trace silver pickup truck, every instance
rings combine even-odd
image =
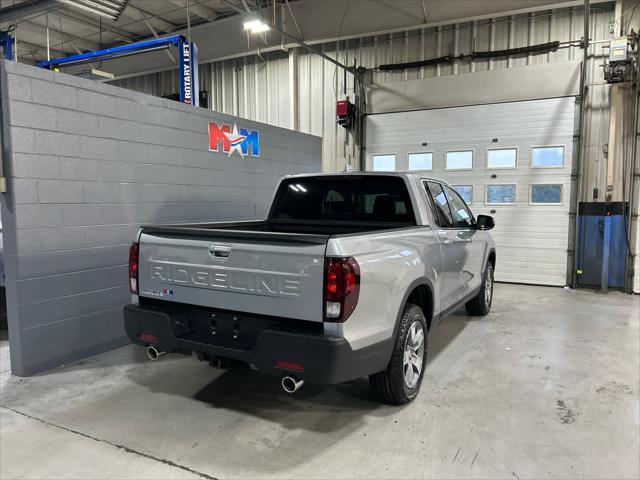
[[[248,362],[254,369],[281,377],[282,387],[291,394],[306,381],[331,384],[368,376],[373,389],[384,402],[399,404],[409,402],[417,395],[423,378],[427,349],[427,332],[464,304],[471,315],[486,315],[491,308],[496,251],[489,230],[495,225],[491,216],[475,217],[454,188],[443,181],[413,173],[353,173],[288,176],[278,185],[267,220],[255,221],[143,226],[130,249],[129,280],[134,302],[124,308],[125,328],[132,342],[146,347],[149,358],[156,359],[166,352],[182,352],[221,367],[233,361]]]

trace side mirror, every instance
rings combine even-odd
[[[478,230],[484,230],[482,231],[490,230],[494,228],[495,224],[494,220],[492,216],[484,215],[479,215],[476,219],[475,228]]]

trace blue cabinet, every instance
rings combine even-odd
[[[604,203],[584,202],[579,205],[578,216],[578,248],[576,265],[577,275],[577,282],[579,286],[598,286],[603,289],[610,288],[624,288],[625,282],[625,263],[627,248],[627,224],[628,204],[621,202]]]

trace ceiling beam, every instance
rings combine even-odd
[[[119,27],[104,23],[101,26],[94,18],[76,12],[69,9],[55,11],[54,14],[60,16],[65,19],[85,26],[91,27],[96,29],[96,35],[99,34],[100,28],[104,31],[122,40],[130,42],[137,40],[138,37],[133,33],[129,31]]]
[[[119,18],[127,17],[133,20],[144,22],[146,20],[152,24],[157,29],[163,32],[168,33],[177,29],[179,25],[176,25],[148,12],[128,4]]]
[[[160,36],[156,31],[149,21],[150,20],[144,19],[144,21],[147,26],[152,33],[156,38],[159,38]],[[166,49],[165,51],[169,57],[173,62],[173,63],[177,63],[176,59],[169,49]]]
[[[41,55],[44,58],[46,58],[46,46],[31,42],[22,41],[19,38],[17,43],[20,55],[25,55],[27,54],[33,57],[37,54]],[[52,55],[52,57],[61,56],[65,56],[67,52],[65,52],[59,48],[50,48],[50,52]]]
[[[34,13],[42,12],[47,9],[59,6],[57,0],[27,0],[17,4],[13,1],[13,5],[0,9],[0,21],[15,20]]]
[[[210,22],[215,20],[219,15],[213,10],[203,5],[197,5],[189,4],[189,11],[201,18],[206,20]],[[187,0],[170,0],[170,2],[179,7],[186,9],[187,5]]]
[[[59,46],[61,42],[61,37],[64,41],[64,43],[73,42],[72,45],[76,50],[80,49],[86,51],[99,50],[100,46],[97,42],[65,33],[50,26],[49,29],[49,36],[51,40],[51,47]],[[17,27],[17,35],[19,39],[24,33],[46,36],[46,27],[34,21],[22,21]]]

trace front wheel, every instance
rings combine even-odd
[[[488,262],[485,270],[481,288],[477,296],[465,304],[465,308],[470,315],[479,316],[486,316],[490,311],[493,297],[494,275],[494,269],[492,263]]]
[[[418,394],[423,378],[427,353],[427,324],[422,308],[412,304],[407,304],[402,316],[392,356],[387,368],[383,371],[370,376],[370,384],[377,396],[387,403],[399,405],[412,401]]]

